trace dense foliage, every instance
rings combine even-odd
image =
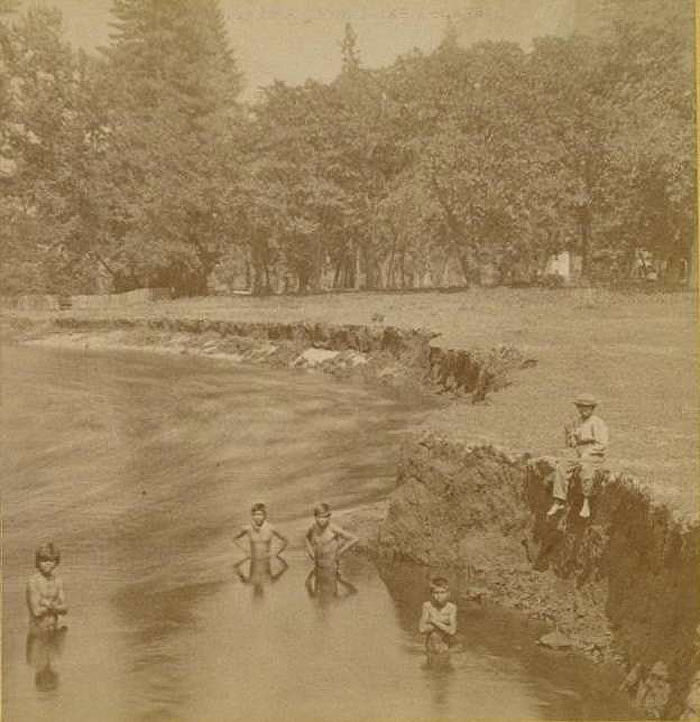
[[[468,285],[486,278],[499,283],[531,282],[552,254],[568,250],[581,256],[585,277],[627,279],[643,248],[664,262],[669,278],[693,278],[695,183],[692,3],[633,0],[601,0],[587,17],[589,34],[535,39],[531,51],[506,42],[485,42],[461,48],[454,27],[448,24],[442,44],[432,53],[411,52],[380,70],[362,66],[359,40],[349,25],[341,42],[340,72],[332,83],[309,81],[297,88],[278,82],[264,89],[261,101],[249,107],[239,99],[243,80],[229,45],[217,0],[113,0],[114,31],[110,45],[95,58],[73,51],[63,39],[60,14],[41,5],[17,14],[10,0],[0,1],[0,292],[90,292],[162,285],[186,295],[243,287],[258,293],[339,287],[366,288]]]

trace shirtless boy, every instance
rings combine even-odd
[[[359,541],[357,537],[330,522],[331,512],[329,504],[321,503],[315,507],[314,512],[315,520],[307,532],[305,539],[307,554],[317,568],[330,569],[337,573],[340,557]]]
[[[448,650],[457,630],[457,609],[455,604],[449,601],[449,586],[447,580],[442,577],[435,577],[431,583],[431,599],[423,604],[421,616],[419,623],[419,632],[426,635],[426,650],[429,655],[444,655]]]
[[[341,578],[339,570],[339,561],[341,556],[359,541],[354,535],[330,522],[331,512],[329,504],[321,503],[314,508],[315,520],[307,532],[305,539],[307,553],[314,565],[306,580],[306,588],[311,596],[317,596],[323,600],[328,600],[339,595],[342,589],[348,594],[353,594],[356,590],[354,586]]]
[[[279,539],[280,545],[274,555],[279,556],[288,544],[288,539],[267,521],[267,511],[264,503],[255,503],[251,509],[251,523],[245,526],[234,538],[234,542],[240,547],[239,540],[247,536],[249,543],[249,555],[252,560],[269,559],[272,555],[272,543],[274,538]]]
[[[252,559],[269,559],[272,555],[272,541],[275,537],[280,541],[280,546],[274,554],[278,556],[286,549],[289,541],[285,535],[277,531],[267,519],[267,510],[264,504],[253,504],[250,510],[251,523],[243,527],[232,540],[242,549],[238,541],[244,537],[248,538],[249,547],[247,551]]]
[[[35,554],[35,565],[38,571],[29,578],[26,588],[26,599],[30,617],[30,633],[52,632],[58,629],[59,617],[65,615],[68,611],[65,599],[62,580],[54,573],[60,561],[60,551],[51,543],[40,545]]]

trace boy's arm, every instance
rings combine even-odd
[[[245,558],[234,564],[234,568],[237,575],[242,582],[246,583],[249,581],[250,575],[246,576],[243,570],[243,566],[251,557],[245,557]]]
[[[341,538],[343,542],[338,550],[338,556],[343,554],[353,546],[358,543],[359,539],[354,535],[339,527],[335,526],[333,527],[334,533]]]
[[[442,622],[441,620],[433,618],[430,621],[433,626],[443,632],[451,636],[456,635],[456,606],[452,603],[447,609],[448,618],[446,622]]]
[[[278,555],[282,553],[289,543],[288,539],[285,535],[280,532],[274,527],[272,530],[273,535],[277,537],[280,542],[280,546],[276,553]]]
[[[27,584],[26,593],[27,602],[31,615],[36,618],[42,617],[49,612],[49,609],[45,603],[41,598],[40,592],[33,579],[30,579]]]
[[[271,573],[270,577],[272,582],[277,581],[287,570],[289,565],[287,561],[283,558],[279,556],[279,561],[281,562],[281,566],[279,570],[275,573]]]
[[[305,536],[305,543],[307,554],[312,561],[316,560],[315,559],[315,552],[311,540],[312,528],[310,528]]]
[[[434,625],[431,618],[430,609],[429,605],[427,602],[423,604],[421,616],[419,622],[418,628],[420,633],[424,634],[429,632],[434,629]]]
[[[57,582],[57,593],[55,601],[53,603],[52,607],[55,612],[62,615],[67,614],[68,610],[65,599],[63,584],[62,580],[58,579]]]
[[[234,543],[240,550],[246,551],[239,543],[240,539],[248,535],[248,529],[244,526],[233,538]]]
[[[448,608],[448,622],[442,627],[444,631],[448,634],[452,636],[456,634],[457,628],[457,609],[455,604],[452,602]]]
[[[316,572],[314,568],[312,568],[305,580],[305,587],[307,592],[311,597],[316,596],[316,590],[314,585]]]

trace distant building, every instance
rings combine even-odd
[[[544,272],[544,276],[559,276],[567,283],[574,281],[580,277],[582,269],[582,260],[581,256],[566,250],[559,253],[551,255],[547,261]]]

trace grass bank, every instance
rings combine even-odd
[[[538,359],[536,366],[519,375],[516,382],[482,405],[450,404],[436,410],[426,421],[426,427],[458,440],[499,444],[537,454],[554,454],[561,448],[562,424],[572,416],[571,398],[584,389],[599,396],[599,411],[611,428],[610,460],[615,467],[650,485],[658,497],[683,514],[697,513],[696,485],[698,477],[697,319],[694,294],[645,294],[586,289],[496,289],[475,289],[456,293],[362,293],[298,297],[214,297],[136,304],[127,308],[8,314],[38,323],[46,319],[65,318],[104,320],[127,317],[135,320],[174,319],[283,324],[298,323],[423,328],[439,335],[431,343],[446,349],[488,349],[501,344],[519,349],[526,358]]]

